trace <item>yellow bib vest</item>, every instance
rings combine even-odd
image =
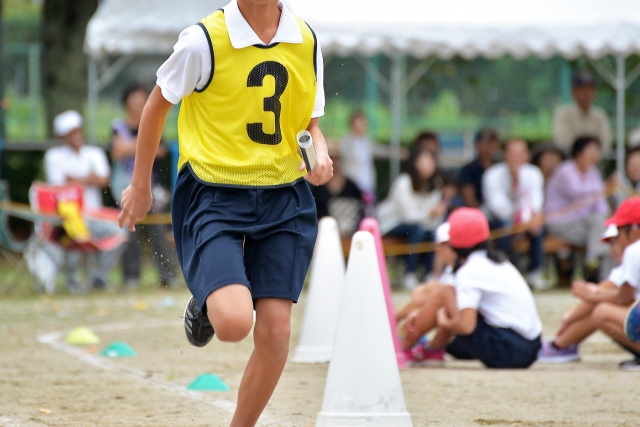
[[[222,10],[218,10],[199,23],[207,36],[211,48],[212,68],[210,80],[204,88],[196,91],[182,100],[178,122],[180,159],[179,170],[187,164],[200,181],[213,184],[240,187],[275,187],[293,183],[305,175],[298,170],[301,160],[296,139],[297,132],[308,127],[315,102],[316,86],[316,55],[317,45],[315,35],[307,24],[298,19],[303,38],[301,44],[277,43],[267,46],[251,46],[237,50],[232,46]]]

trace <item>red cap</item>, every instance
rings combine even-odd
[[[488,240],[490,234],[488,221],[482,212],[478,209],[462,207],[456,210],[450,215],[447,221],[450,223],[449,238],[449,243],[452,247],[459,248],[470,248],[474,247],[480,243]]]
[[[622,202],[615,211],[614,215],[605,221],[605,225],[613,225],[620,227],[627,225],[640,224],[640,197],[636,196],[637,197],[631,197]]]

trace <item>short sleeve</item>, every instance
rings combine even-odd
[[[623,256],[622,269],[622,284],[626,283],[633,287],[637,289],[640,284],[640,265],[638,262],[638,254],[640,247],[640,246],[634,246],[636,245],[628,247]]]
[[[324,66],[320,43],[319,41],[316,41],[317,45],[316,60],[316,94],[314,106],[312,114],[312,118],[316,118],[320,117],[324,115],[325,102],[324,83]]]
[[[479,289],[463,285],[461,285],[461,281],[457,277],[456,281],[457,285],[456,290],[456,297],[458,309],[462,310],[467,308],[478,309],[480,304],[482,294]]]
[[[157,84],[160,88],[165,99],[174,104],[179,103],[181,99],[189,95],[195,90],[201,90],[207,85],[211,73],[212,55],[207,36],[204,29],[197,24],[182,31],[171,55],[157,71]]]
[[[66,175],[63,170],[59,167],[60,163],[56,157],[56,153],[54,149],[46,152],[44,159],[44,170],[47,183],[55,185],[64,185],[66,182]]]
[[[476,183],[473,176],[472,170],[472,163],[469,163],[463,167],[460,173],[459,179],[461,184],[473,184],[475,185]]]
[[[93,171],[97,176],[101,177],[105,177],[109,176],[111,172],[110,168],[105,152],[101,148],[95,147],[95,148],[92,154],[92,165]]]
[[[618,287],[621,287],[624,283],[624,272],[622,266],[617,266],[611,271],[608,277],[609,282],[610,281]]]

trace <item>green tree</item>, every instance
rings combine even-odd
[[[84,39],[87,23],[97,8],[98,0],[44,0],[42,15],[42,39],[43,53],[42,58],[43,84],[43,91],[48,129],[51,130],[51,122],[53,117],[60,112],[69,109],[81,110],[86,99],[87,89],[87,59],[83,52]]]

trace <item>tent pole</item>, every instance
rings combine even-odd
[[[625,67],[625,55],[621,53],[616,56],[616,113],[616,170],[620,178],[624,180],[625,174],[624,167],[625,145],[625,92],[626,88]]]
[[[401,53],[397,53],[392,56],[390,79],[390,84],[391,88],[390,92],[391,112],[391,132],[390,181],[392,182],[399,173],[400,169],[400,146],[402,118],[402,102],[403,92],[402,88],[403,68],[403,62],[404,58]]]
[[[89,56],[88,73],[88,104],[87,109],[88,121],[88,138],[89,144],[95,144],[97,141],[97,114],[98,92],[98,64],[96,58]]]

